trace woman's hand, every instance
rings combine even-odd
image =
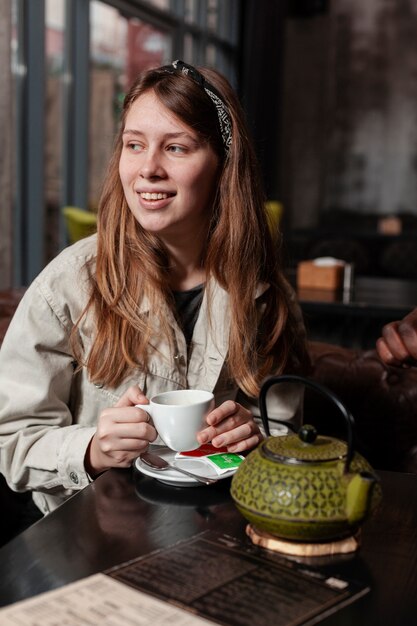
[[[148,423],[149,417],[145,411],[133,405],[138,404],[147,404],[148,400],[137,386],[132,386],[123,395],[114,407],[103,410],[98,419],[96,432],[91,440],[85,456],[85,469],[93,477],[112,467],[129,467],[134,459],[147,449],[149,443],[155,440],[157,436],[156,431],[152,425]]]
[[[211,441],[212,445],[217,448],[222,447],[227,447],[228,452],[239,453],[248,450],[254,447],[263,439],[258,426],[254,421],[252,413],[233,400],[228,400],[215,409],[207,416],[206,420],[209,426],[200,432],[197,436],[199,443],[203,444]]]

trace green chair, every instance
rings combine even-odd
[[[73,206],[64,206],[62,210],[64,216],[69,242],[71,244],[94,233],[96,231],[97,223],[97,217],[95,213]]]
[[[268,222],[271,232],[273,236],[277,236],[279,232],[280,222],[282,217],[283,209],[283,205],[279,201],[270,200],[266,201],[265,206]]]

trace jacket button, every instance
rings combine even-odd
[[[71,481],[76,484],[78,484],[79,483],[79,479],[77,473],[73,471],[71,471],[69,476]]]

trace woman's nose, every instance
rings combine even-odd
[[[166,173],[162,163],[161,155],[156,151],[150,150],[144,153],[143,158],[140,169],[140,176],[147,179],[152,178],[162,178],[166,176]]]

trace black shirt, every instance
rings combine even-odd
[[[204,283],[189,290],[183,291],[173,291],[178,321],[184,333],[187,346],[190,345],[196,321],[199,313],[204,291]]]

